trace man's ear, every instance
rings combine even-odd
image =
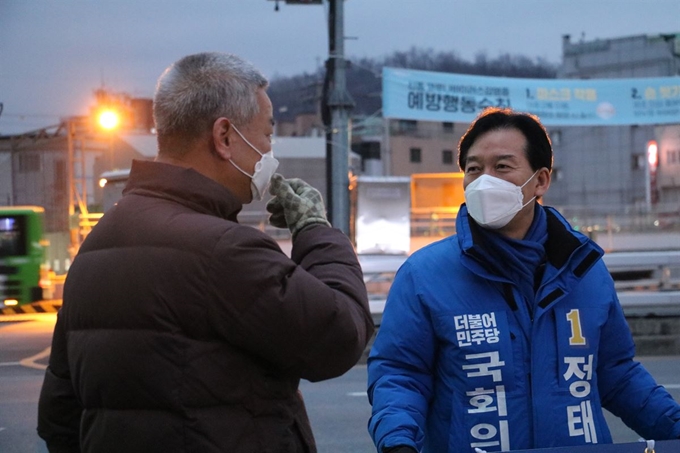
[[[535,194],[537,198],[539,198],[544,195],[547,191],[550,185],[551,181],[551,173],[546,167],[542,167],[544,168],[539,169],[535,177],[536,179],[536,189]]]
[[[227,118],[221,117],[214,121],[212,132],[213,149],[214,149],[217,155],[226,160],[232,159],[232,146],[231,129],[232,129],[230,121]]]

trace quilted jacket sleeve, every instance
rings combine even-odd
[[[222,238],[215,251],[219,256],[213,274],[213,286],[218,304],[212,307],[212,323],[225,339],[277,366],[282,373],[315,381],[339,376],[356,364],[373,332],[373,324],[369,309],[366,289],[357,256],[349,240],[341,231],[324,226],[314,225],[303,229],[294,240],[291,259],[284,255],[274,241],[250,227],[239,228],[234,233],[237,238],[228,233]]]
[[[634,360],[634,344],[621,307],[615,293],[608,320],[602,331],[598,373],[599,377],[599,389],[604,407],[623,420],[625,424],[646,439],[664,440],[680,438],[680,406],[662,386],[658,385],[648,371],[638,362]]]
[[[67,355],[66,337],[64,331],[62,318],[58,315],[53,337],[51,354],[40,394],[38,412],[38,435],[45,440],[50,453],[75,453],[80,452],[79,439],[79,428],[82,409],[75,395],[70,377]]]
[[[419,450],[423,446],[425,425],[428,408],[432,393],[432,369],[434,361],[434,332],[427,313],[420,302],[414,282],[418,279],[413,273],[414,271],[407,261],[397,274],[391,288],[386,304],[379,333],[371,350],[368,362],[368,394],[372,409],[372,415],[369,422],[369,431],[379,452],[384,448],[400,445],[413,447]]]

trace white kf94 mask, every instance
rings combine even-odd
[[[250,143],[234,125],[232,125],[234,130],[244,141],[247,145],[262,157],[255,165],[253,175],[249,174],[237,165],[230,159],[230,163],[239,171],[251,179],[251,192],[253,201],[259,201],[263,199],[265,193],[266,193],[272,177],[276,171],[279,165],[279,161],[273,156],[273,150],[266,153],[260,152],[255,146]]]
[[[465,190],[465,197],[468,213],[480,226],[491,229],[499,229],[507,225],[519,211],[536,198],[535,196],[525,204],[523,198],[522,188],[536,175],[537,171],[520,187],[512,183],[490,175],[484,174],[480,176],[468,185]]]

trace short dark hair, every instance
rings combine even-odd
[[[500,108],[492,107],[484,110],[469,127],[459,142],[458,164],[463,171],[469,149],[479,137],[487,132],[504,129],[515,129],[523,134],[527,142],[526,157],[534,171],[544,167],[552,171],[553,153],[551,142],[548,133],[537,117],[531,114],[518,112],[508,108]]]

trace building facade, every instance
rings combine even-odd
[[[657,222],[659,217],[680,213],[680,116],[677,125],[643,125],[592,127],[549,127],[555,153],[553,183],[545,198],[545,202],[559,207],[574,219],[605,216],[621,218],[648,214]],[[674,35],[643,35],[603,40],[573,42],[568,35],[563,37],[563,59],[557,77],[571,79],[592,79],[664,77],[680,75],[680,34]],[[658,144],[658,156],[656,169],[650,166],[647,154],[650,141]]]
[[[671,223],[680,227],[680,114],[678,124],[581,127],[548,126],[555,153],[552,186],[542,202],[559,207],[576,226],[595,229],[618,228],[644,228]],[[592,79],[664,77],[680,76],[680,34],[676,35],[635,36],[605,40],[572,42],[569,36],[563,36],[563,58],[558,77],[568,79]],[[386,175],[406,176],[414,173],[457,172],[457,145],[469,124],[390,119],[385,121],[384,136],[369,138],[380,143],[379,157],[382,165],[376,166]],[[657,157],[651,164],[647,156],[652,144],[656,145]]]
[[[444,122],[443,123],[411,120],[399,120],[393,119],[388,122],[389,134],[386,140],[385,167],[385,174],[397,176],[409,176],[415,173],[443,173],[460,171],[457,161],[457,147],[460,139],[469,125],[460,123]]]
[[[680,114],[677,124],[579,127],[548,126],[555,153],[552,185],[543,202],[561,209],[575,226],[587,229],[628,228],[646,229],[670,224],[680,227]],[[352,148],[362,159],[354,173],[366,176],[408,176],[418,173],[443,173],[458,172],[457,145],[470,124],[391,119],[354,117],[352,123]],[[557,78],[568,79],[598,79],[672,77],[680,75],[680,34],[642,35],[603,40],[587,41],[583,38],[576,42],[568,36],[562,37],[563,55]],[[299,117],[297,121],[279,125],[279,135],[317,135],[322,132],[319,112]],[[649,151],[656,148],[656,158],[650,162]],[[680,95],[671,102],[680,102]]]

